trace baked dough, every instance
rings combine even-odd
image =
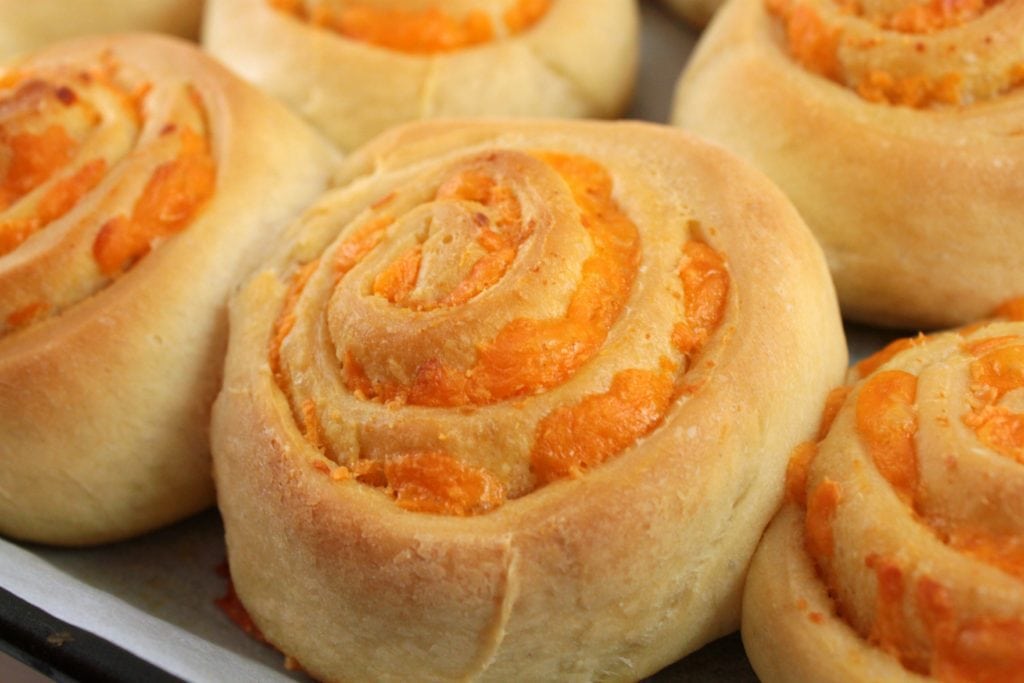
[[[440,3],[428,0],[213,0],[209,1],[203,27],[203,43],[209,51],[252,82],[286,102],[324,132],[343,149],[352,149],[393,125],[417,119],[462,116],[612,117],[624,111],[632,92],[637,61],[638,13],[635,0],[463,0]]]
[[[963,680],[978,681],[1017,681],[1024,670],[1024,565],[1020,549],[1024,531],[1024,441],[1020,430],[1024,384],[1024,322],[1000,320],[932,336],[903,339],[853,370],[849,385],[836,396],[819,443],[802,448],[790,469],[790,499],[768,529],[752,563],[743,604],[743,640],[754,669],[762,681],[818,682]]]
[[[218,387],[226,336],[225,302],[228,291],[258,259],[262,245],[324,187],[334,158],[329,145],[282,106],[240,81],[191,44],[154,35],[123,35],[62,43],[10,64],[0,76],[0,531],[18,539],[60,544],[86,544],[120,539],[174,521],[213,503],[208,441],[209,409]]]
[[[255,272],[231,303],[231,335],[223,390],[215,405],[212,437],[216,479],[234,587],[262,634],[316,678],[331,680],[641,678],[736,627],[741,586],[750,553],[782,496],[783,469],[790,449],[813,432],[821,400],[846,369],[846,347],[821,251],[785,198],[762,177],[727,154],[668,127],[634,123],[503,121],[415,123],[386,134],[347,159],[334,188],[293,226],[273,260]]]
[[[940,4],[866,2],[858,5],[824,0],[740,0],[729,7],[703,37],[677,88],[673,122],[722,144],[759,167],[788,194],[824,247],[845,316],[863,322],[900,327],[946,327],[978,319],[1004,299],[1024,293],[1024,152],[1024,45],[1024,7],[1018,2],[981,3],[944,16]]]
[[[9,0],[0,4],[0,59],[38,48],[57,41],[78,36],[138,30],[168,33],[191,39],[197,38],[202,10],[202,0]]]

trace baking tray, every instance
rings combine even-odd
[[[131,541],[96,548],[72,550],[17,544],[0,539],[0,650],[57,681],[185,681],[197,683],[232,681],[309,681],[302,673],[285,670],[281,654],[243,634],[214,603],[225,594],[223,529],[217,511],[209,511],[173,526]],[[652,0],[644,0],[642,7],[642,49],[636,96],[627,117],[664,123],[668,120],[674,84],[699,35]],[[757,680],[744,654],[739,637],[735,634],[710,644],[652,677],[651,681],[735,681],[741,683]],[[852,359],[862,357],[892,339],[896,334],[848,325],[847,330]]]

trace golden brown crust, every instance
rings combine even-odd
[[[1019,234],[1024,150],[1020,121],[1024,98],[1018,74],[1024,55],[1009,43],[1024,27],[1024,14],[1017,3],[1004,2],[958,25],[919,34],[880,29],[863,17],[844,15],[838,3],[747,0],[735,3],[705,36],[678,85],[673,122],[715,140],[756,165],[779,184],[796,205],[825,249],[845,316],[877,325],[934,327],[961,324],[986,314],[1001,300],[1024,292]]]
[[[595,678],[636,680],[735,627],[740,588],[749,554],[780,497],[786,453],[815,427],[817,406],[845,367],[845,347],[821,253],[786,201],[763,179],[730,157],[671,129],[637,123],[429,122],[396,129],[356,153],[337,176],[339,185],[294,226],[274,261],[254,275],[232,303],[232,332],[224,388],[214,408],[214,469],[237,593],[266,637],[319,679],[331,680]],[[408,341],[385,367],[401,366],[409,355],[436,353],[444,363],[464,335],[477,349],[487,349],[492,318],[520,305],[513,294],[551,259],[567,260],[521,297],[556,316],[579,285],[579,260],[594,252],[593,238],[579,235],[581,209],[565,209],[567,181],[552,174],[553,153],[599,165],[611,178],[612,198],[640,233],[639,259],[626,304],[593,358],[562,381],[494,403],[437,407],[377,401],[345,387],[346,338],[331,326],[340,314],[360,323],[366,307],[391,324],[373,340],[379,346],[430,320],[442,320],[443,344]],[[681,393],[650,430],[581,475],[518,490],[515,453],[535,445],[545,413],[601,395],[623,368],[674,367],[669,341],[681,322],[679,265],[685,243],[696,238],[723,256],[730,284],[719,322],[679,376]],[[433,197],[440,178],[459,177],[468,162],[491,170],[510,157],[536,170],[524,173],[522,216],[538,216],[535,237],[527,239],[506,274],[473,299],[449,309],[422,311],[389,302],[367,289],[416,234],[428,252],[433,231],[459,241],[458,212],[487,213],[486,202],[444,202]],[[440,431],[450,452],[492,471],[508,485],[509,499],[485,514],[458,516],[411,512],[355,475],[365,463],[429,446]],[[338,280],[328,277],[340,245],[351,244],[373,212],[391,207],[395,228]],[[460,448],[483,434],[472,426],[486,423],[498,446]],[[327,405],[325,412],[306,411],[301,397]],[[390,429],[361,434],[391,414]],[[544,227],[543,212],[560,214],[552,227]],[[576,434],[583,444],[595,425],[586,424]],[[450,266],[425,265],[425,279]]]
[[[51,43],[77,36],[132,31],[151,31],[172,34],[191,39],[198,37],[203,0],[37,0],[33,2],[6,2],[0,10],[0,58],[37,49]]]
[[[352,149],[395,124],[418,119],[459,116],[610,117],[624,111],[632,92],[637,59],[638,21],[635,0],[554,0],[535,24],[516,34],[503,36],[502,13],[514,3],[510,0],[476,0],[456,4],[461,13],[474,8],[494,17],[495,38],[470,48],[431,54],[410,54],[371,45],[312,24],[271,6],[270,0],[214,0],[208,3],[203,28],[203,45],[250,81],[280,98],[326,133],[341,149]],[[412,2],[363,3],[413,11],[436,3]],[[316,6],[330,3],[310,2],[293,4]]]
[[[279,105],[250,88],[187,43],[149,35],[127,35],[62,43],[14,64],[11,81],[0,95],[8,106],[42,83],[60,97],[51,126],[46,104],[24,124],[27,130],[71,130],[71,125],[55,117],[80,107],[98,117],[67,163],[73,167],[95,155],[113,155],[102,178],[67,211],[39,228],[0,260],[0,531],[16,538],[59,544],[86,544],[119,539],[168,523],[209,505],[213,499],[207,440],[209,408],[217,388],[227,330],[223,304],[229,289],[256,260],[264,241],[324,186],[332,157],[328,145]],[[178,189],[173,203],[156,210],[175,230],[139,244],[111,273],[98,266],[102,233],[112,233],[114,223],[139,212],[148,188],[187,166],[180,155],[161,162],[161,144],[178,136],[202,141],[216,171],[206,186],[207,162],[197,162],[188,173],[200,190]],[[138,113],[122,113],[108,103],[122,90],[140,93]],[[0,227],[8,230],[13,216],[39,195],[38,191],[9,206]],[[19,313],[40,299],[45,305],[35,319],[19,320]],[[60,170],[39,189],[48,193]],[[123,149],[113,150],[111,138],[123,138]],[[182,198],[195,193],[194,206]]]
[[[1019,549],[1024,519],[1024,436],[1020,431],[1024,325],[1020,322],[997,321],[905,342],[851,371],[850,391],[807,469],[806,484],[770,524],[752,563],[744,594],[742,631],[745,647],[758,676],[765,681],[830,681],[1021,680],[1024,630],[1024,557]]]

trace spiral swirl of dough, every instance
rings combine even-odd
[[[673,121],[719,142],[754,163],[785,190],[825,248],[845,316],[866,322],[910,328],[956,326],[982,317],[1005,298],[1024,294],[1018,238],[1021,208],[1024,113],[1024,6],[1019,2],[913,2],[907,1],[743,0],[707,33],[678,85]]]
[[[296,224],[275,260],[255,274],[233,303],[228,368],[214,418],[215,469],[235,587],[262,633],[314,674],[325,678],[550,676],[559,671],[633,678],[655,670],[732,626],[746,554],[781,493],[782,445],[812,427],[828,378],[841,376],[845,348],[819,249],[772,186],[732,159],[671,129],[641,124],[446,122],[405,127],[371,144],[349,160],[334,189]],[[326,623],[360,623],[357,632],[324,630]],[[767,387],[786,392],[785,402],[769,400]]]
[[[21,538],[54,543],[92,543],[121,538],[171,521],[212,503],[207,436],[208,410],[217,386],[226,323],[221,312],[228,289],[256,257],[259,232],[273,232],[324,185],[332,155],[326,144],[280,106],[245,86],[193,47],[180,41],[155,36],[129,35],[66,42],[11,63],[0,75],[0,443],[0,532]],[[280,162],[289,145],[294,145],[295,165]],[[250,133],[267,153],[261,161]]]
[[[686,370],[724,317],[730,281],[724,259],[697,235],[666,225],[677,237],[640,272],[640,231],[613,200],[611,178],[601,166],[585,156],[500,149],[461,159],[383,185],[381,198],[349,227],[308,272],[299,271],[296,298],[275,325],[282,345],[272,347],[272,365],[309,439],[340,465],[359,469],[359,459],[402,459],[390,468],[448,467],[481,477],[481,501],[411,501],[407,504],[457,512],[485,511],[506,496],[518,498],[548,481],[580,473],[614,455],[654,429],[687,387]],[[650,293],[625,310],[634,286]],[[407,486],[429,488],[429,482],[413,480]],[[679,276],[658,286],[673,268]],[[415,494],[398,490],[399,502]]]
[[[752,662],[763,680],[827,681],[880,680],[1017,681],[1024,670],[1024,422],[1024,323],[998,320],[932,336],[900,340],[854,369],[854,381],[835,395],[821,442],[800,449],[790,468],[791,500],[770,527],[752,565],[745,598],[743,634]]]
[[[768,0],[764,6],[775,18],[788,54],[803,68],[845,86],[867,101],[921,108],[975,104],[1004,96],[1024,83],[1024,56],[1018,39],[1024,28],[1024,14],[1016,2],[896,2],[889,0],[870,0],[866,2],[832,2],[825,0]]]
[[[153,82],[119,63],[108,53],[90,65],[64,64],[28,71],[16,68],[8,73],[0,99],[0,141],[8,152],[0,199],[0,335],[57,314],[110,285],[162,240],[186,228],[215,190],[216,164],[211,154],[204,109],[195,92],[184,81]]]

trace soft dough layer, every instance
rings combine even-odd
[[[789,469],[789,500],[768,529],[751,566],[743,607],[743,640],[754,669],[765,683],[780,681],[1021,681],[1024,670],[1024,423],[1024,322],[998,320],[928,337],[903,339],[853,369],[849,384],[834,394],[817,442],[801,448]]]
[[[333,157],[328,144],[283,107],[246,85],[188,43],[155,36],[127,35],[66,42],[13,63],[0,76],[0,362],[0,532],[22,539],[61,544],[84,544],[120,539],[171,522],[213,503],[208,441],[209,410],[219,382],[226,335],[225,300],[229,289],[255,262],[264,243],[324,187]]]
[[[856,5],[828,0],[738,0],[710,28],[679,82],[672,121],[720,143],[765,171],[790,197],[824,247],[845,316],[864,322],[903,327],[941,327],[978,319],[1005,298],[1024,294],[1024,235],[1019,228],[1024,218],[1024,45],[1024,4],[1016,0],[980,3],[867,2]]]
[[[253,276],[234,300],[225,385],[213,411],[215,474],[236,591],[264,636],[315,676],[326,680],[640,678],[736,627],[740,588],[749,556],[779,501],[787,452],[813,430],[821,400],[845,370],[845,346],[831,287],[819,249],[789,204],[765,179],[726,154],[671,128],[640,124],[493,121],[417,123],[382,136],[349,158],[332,190],[295,224],[273,260]]]
[[[198,37],[203,0],[35,0],[27,1],[11,0],[0,5],[0,58],[40,48],[51,43],[78,36],[126,31],[151,31],[171,34],[193,39]]]
[[[417,119],[468,116],[613,117],[624,110],[632,92],[637,60],[638,24],[636,0],[463,0],[452,2],[414,0],[210,0],[203,26],[203,44],[215,55],[252,82],[286,102],[324,132],[342,149],[352,149],[392,126]]]

